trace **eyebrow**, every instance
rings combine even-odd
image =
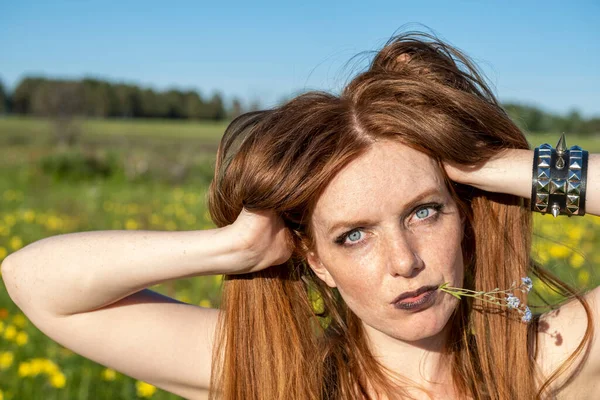
[[[347,228],[359,226],[367,226],[372,225],[373,221],[362,219],[361,220],[349,221],[344,220],[335,222],[327,229],[327,233],[330,234],[335,231],[341,228]],[[411,209],[423,200],[423,199],[436,194],[443,194],[438,187],[433,187],[425,190],[413,198],[403,206],[403,210]]]

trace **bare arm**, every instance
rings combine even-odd
[[[24,311],[31,307],[40,308],[58,315],[68,315],[95,310],[106,306],[143,289],[166,281],[202,275],[241,273],[264,268],[285,260],[290,254],[277,246],[272,246],[283,235],[282,226],[271,226],[267,216],[257,223],[260,216],[245,214],[230,226],[202,231],[95,231],[71,233],[49,237],[33,243],[7,257],[2,266],[3,275],[7,278],[6,285],[13,301]]]
[[[478,168],[450,165],[446,164],[445,168],[450,178],[455,181],[471,185],[487,191],[511,194],[529,199],[531,198],[532,170],[534,151],[525,149],[508,149]],[[586,199],[586,214],[600,215],[600,154],[590,154],[588,160]]]
[[[173,232],[151,231],[93,231],[54,236],[33,243],[7,257],[2,265],[3,280],[12,299],[34,324],[50,338],[82,356],[123,373],[189,399],[203,398],[202,390],[208,388],[211,374],[211,358],[218,311],[181,302],[145,288],[165,281],[199,275],[251,272],[284,262],[291,253],[286,232],[280,219],[271,213],[250,213],[243,211],[233,225],[213,230]]]

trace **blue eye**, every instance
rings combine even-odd
[[[362,236],[362,233],[359,231],[353,231],[346,237],[352,242],[354,242],[360,240]]]
[[[421,219],[425,218],[429,216],[429,210],[428,208],[424,208],[419,210],[416,212],[417,217],[421,218]]]
[[[436,203],[422,206],[421,208],[416,211],[414,215],[416,216],[419,221],[431,220],[432,221],[436,220],[439,217],[440,213],[444,206],[443,204]],[[432,214],[431,210],[435,210]]]

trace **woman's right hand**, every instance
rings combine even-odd
[[[285,226],[283,219],[272,210],[250,211],[244,208],[233,223],[227,227],[232,235],[232,240],[236,241],[236,247],[240,248],[244,256],[245,262],[233,271],[228,273],[237,274],[255,272],[271,266],[283,264],[290,258],[293,248],[293,243],[290,232]]]

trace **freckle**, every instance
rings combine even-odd
[[[559,333],[557,333],[555,337],[556,338],[555,343],[556,346],[561,346],[563,342],[563,338],[561,334]]]
[[[549,324],[545,321],[540,321],[538,327],[540,332],[546,332],[549,328]]]

